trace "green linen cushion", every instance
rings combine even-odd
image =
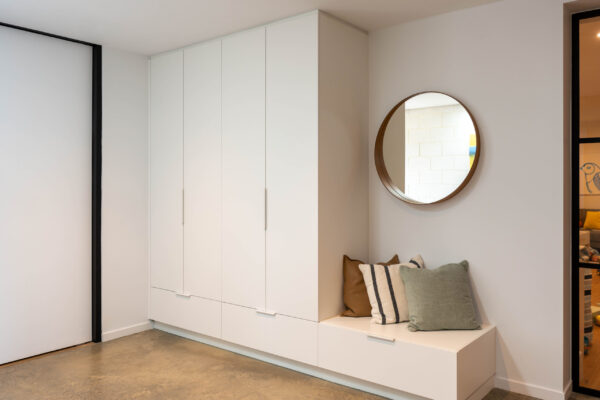
[[[413,331],[456,330],[472,330],[481,328],[478,321],[472,296],[468,270],[468,261],[463,261],[457,264],[453,263],[445,265],[433,270],[421,269],[416,269],[405,267],[400,267],[400,273],[405,286],[405,291],[408,304],[409,318],[408,330]]]

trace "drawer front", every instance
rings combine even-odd
[[[494,376],[496,369],[495,350],[496,337],[495,339],[496,328],[489,330],[489,331],[467,346],[459,351],[457,362],[459,374],[458,381],[458,389],[459,399],[466,399],[474,392],[485,382],[489,379]]]
[[[198,333],[218,338],[221,338],[221,303],[217,301],[191,296],[181,296],[177,295],[173,292],[156,288],[151,288],[149,310],[149,318],[156,321]]]
[[[319,324],[319,367],[417,395],[435,399],[456,399],[457,394],[456,373],[456,353],[444,350],[371,337],[366,334],[368,333],[321,324]]]
[[[318,323],[280,315],[270,315],[258,312],[254,309],[223,303],[223,309],[222,338],[227,341],[258,350],[312,365],[317,365],[317,355]]]

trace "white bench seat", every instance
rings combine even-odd
[[[364,380],[369,381],[407,393],[432,399],[473,400],[483,397],[490,388],[495,374],[495,326],[485,325],[481,330],[465,331],[410,332],[407,328],[407,323],[388,325],[371,324],[371,318],[336,317],[320,322],[319,327],[319,367]]]

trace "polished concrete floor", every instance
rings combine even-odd
[[[91,400],[120,399],[175,399],[180,400],[195,399],[245,399],[382,399],[379,397],[266,363],[165,333],[157,330],[151,330],[101,344],[89,344],[6,365],[0,367],[0,400],[38,399],[53,400],[87,399]],[[484,400],[523,400],[532,398],[494,389]]]

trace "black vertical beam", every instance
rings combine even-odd
[[[92,288],[91,292],[92,298],[92,342],[102,342],[101,295],[101,207],[102,195],[101,190],[102,168],[102,47],[98,45],[93,45],[92,80],[92,256]]]

